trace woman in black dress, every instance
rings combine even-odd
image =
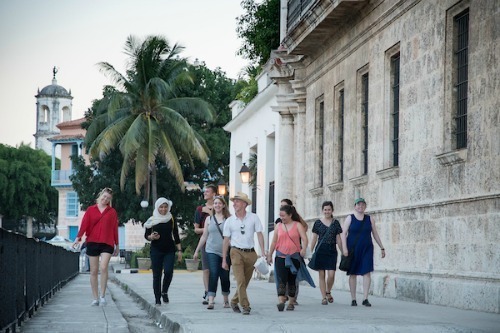
[[[342,231],[339,221],[333,218],[334,207],[332,201],[325,201],[322,205],[322,209],[324,216],[323,218],[315,221],[312,231],[311,250],[315,252],[316,256],[315,262],[315,266],[310,268],[318,271],[319,275],[319,284],[322,297],[322,304],[326,305],[334,302],[331,292],[334,282],[337,258],[338,254],[336,246],[339,246],[339,250],[342,251],[340,235]]]

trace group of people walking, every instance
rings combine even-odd
[[[216,295],[219,281],[221,286],[223,298],[223,308],[231,308],[235,312],[242,313],[246,315],[250,314],[251,308],[246,290],[254,270],[253,266],[257,259],[254,241],[254,234],[257,235],[261,253],[264,254],[264,241],[262,225],[257,215],[246,211],[246,207],[252,204],[251,200],[245,193],[238,193],[230,199],[233,203],[234,215],[230,215],[225,198],[216,195],[216,189],[215,185],[208,185],[204,191],[205,205],[196,208],[194,228],[197,233],[202,233],[193,257],[198,260],[198,253],[201,253],[204,282],[207,280],[203,304],[207,304],[207,309],[212,310],[215,306],[214,299]],[[229,301],[230,286],[229,271],[231,267],[236,281],[236,291],[231,300]]]
[[[357,306],[356,293],[357,276],[363,276],[363,305],[369,307],[368,294],[370,286],[374,252],[372,237],[380,247],[381,257],[385,258],[385,251],[377,231],[374,219],[365,213],[366,201],[362,198],[357,198],[354,203],[354,212],[346,217],[342,226],[333,216],[334,206],[330,200],[322,204],[323,217],[313,223],[311,241],[307,235],[308,226],[289,199],[282,200],[278,219],[276,220],[273,238],[270,242],[269,251],[265,250],[262,224],[257,215],[245,209],[253,203],[246,194],[239,192],[229,199],[233,202],[234,215],[230,214],[225,198],[217,195],[217,188],[211,184],[204,189],[205,204],[196,208],[194,229],[200,238],[193,257],[197,260],[201,252],[204,288],[203,302],[209,310],[214,309],[217,290],[220,282],[224,308],[231,308],[234,312],[248,315],[251,311],[247,288],[254,272],[254,266],[259,256],[256,251],[254,238],[256,234],[261,257],[270,265],[274,263],[274,270],[278,300],[277,311],[293,311],[298,303],[299,282],[303,280],[316,287],[306,266],[318,272],[322,305],[335,302],[332,293],[337,265],[338,251],[345,256],[354,255],[347,273],[352,300],[350,305]],[[118,220],[116,211],[111,207],[112,190],[106,187],[99,194],[96,204],[87,209],[74,244],[75,248],[86,234],[87,254],[90,260],[90,279],[93,298],[92,305],[106,305],[107,272],[110,258],[118,253]],[[182,261],[182,251],[178,226],[171,213],[173,203],[164,197],[156,201],[153,215],[144,223],[145,231],[144,237],[151,242],[151,255],[153,278],[153,288],[156,304],[169,303],[168,291],[172,280],[176,255],[178,261]],[[229,271],[231,267],[236,281],[236,291],[229,301],[230,287]],[[309,249],[313,253],[308,265],[304,262]],[[99,265],[101,272],[101,284],[99,290],[98,279]]]

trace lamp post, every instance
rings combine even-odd
[[[140,204],[143,209],[147,208],[149,205],[148,201],[146,200],[142,200]]]
[[[250,177],[250,169],[246,166],[246,162],[245,164],[244,162],[239,172],[240,174],[241,180],[243,184],[249,183]]]
[[[217,184],[218,190],[218,194],[224,197],[225,196],[227,191],[226,190],[226,184],[223,180],[222,177]]]

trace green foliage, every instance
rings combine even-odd
[[[193,257],[193,251],[191,247],[189,246],[185,247],[183,253],[182,258],[182,262],[178,262],[176,257],[174,268],[175,269],[186,269],[185,259],[192,259]]]
[[[247,104],[258,94],[258,86],[257,81],[255,77],[249,77],[251,78],[247,81],[241,80],[242,84],[242,87],[240,91],[236,97],[236,99],[241,101]]]
[[[234,80],[227,78],[226,74],[219,67],[213,71],[208,69],[203,62],[200,66],[188,66],[193,78],[193,85],[189,86],[183,86],[179,92],[179,96],[192,96],[205,100],[213,106],[215,111],[214,123],[201,123],[190,117],[187,118],[193,128],[204,140],[210,148],[210,156],[207,166],[197,161],[194,162],[194,168],[189,168],[186,164],[184,167],[185,178],[190,180],[202,187],[206,183],[217,183],[220,178],[227,177],[229,169],[229,160],[230,134],[223,129],[223,126],[231,120],[231,112],[229,105],[236,97],[238,90],[242,87],[235,84]],[[224,182],[228,182],[227,178]]]
[[[150,177],[154,177],[152,183],[154,198],[156,184],[155,173],[156,161],[162,161],[174,178],[179,187],[184,191],[184,177],[183,166],[193,166],[193,160],[198,160],[205,164],[208,163],[209,150],[204,140],[191,126],[187,118],[206,124],[213,121],[213,110],[211,105],[202,99],[194,97],[180,97],[177,92],[185,86],[192,84],[193,80],[185,59],[178,57],[184,48],[176,44],[171,46],[165,38],[160,36],[150,36],[142,41],[130,35],[125,44],[125,52],[130,56],[126,75],[119,73],[111,64],[104,62],[99,64],[102,71],[114,81],[116,88],[106,90],[104,98],[95,110],[94,117],[87,129],[85,144],[93,159],[102,158],[118,148],[123,156],[121,169],[120,188],[124,189],[128,174],[134,169],[136,194],[140,194],[142,188],[146,185],[146,197],[149,197]]]
[[[151,245],[150,243],[146,243],[142,248],[134,252],[136,253],[138,258],[150,258]]]
[[[118,218],[121,224],[125,223],[131,219],[144,222],[152,213],[151,207],[148,209],[142,209],[140,203],[143,197],[137,195],[135,191],[133,178],[127,178],[125,186],[122,191],[120,187],[120,174],[116,171],[120,169],[123,159],[119,151],[114,149],[107,157],[100,161],[92,158],[90,164],[86,165],[82,157],[72,157],[72,163],[75,172],[70,176],[75,192],[78,194],[79,200],[83,210],[96,203],[98,193],[105,187],[110,187],[113,191],[113,199],[112,204],[118,214]]]
[[[237,36],[244,41],[237,54],[244,56],[255,64],[264,65],[270,57],[271,51],[279,47],[280,39],[280,0],[264,0],[259,4],[254,0],[243,0],[241,4],[246,13],[237,18]]]
[[[32,216],[37,224],[52,224],[57,214],[58,200],[58,193],[56,189],[51,186],[51,157],[41,150],[37,150],[33,149],[27,145],[21,144],[17,149],[6,145],[0,144],[0,213],[6,218],[17,220],[24,216]]]
[[[205,142],[210,148],[210,157],[207,165],[200,160],[186,158],[182,156],[176,159],[181,167],[184,179],[194,182],[202,188],[206,183],[217,183],[221,177],[228,182],[230,136],[222,127],[232,118],[229,106],[243,85],[241,80],[237,82],[231,79],[219,68],[211,71],[202,63],[200,66],[186,65],[185,71],[189,73],[190,80],[175,85],[175,95],[177,99],[202,100],[211,105],[213,113],[212,121],[201,121],[196,113],[183,112],[182,115],[200,140]],[[142,209],[139,203],[148,196],[144,187],[138,195],[135,189],[135,181],[133,177],[125,177],[122,189],[119,171],[124,163],[121,146],[109,150],[108,154],[91,158],[91,164],[86,166],[82,158],[72,160],[75,172],[71,179],[84,209],[95,203],[96,196],[103,187],[113,188],[113,205],[117,210],[120,222],[124,223],[131,219],[144,222],[152,213],[154,206],[154,201],[150,199],[148,208]],[[195,208],[204,201],[200,190],[182,192],[179,187],[176,175],[173,175],[168,164],[162,159],[155,159],[157,194],[173,201],[172,213],[183,234],[182,245],[183,249],[196,247],[199,239],[193,230]],[[104,122],[104,115],[109,113],[108,104],[114,95],[119,92],[117,88],[108,86],[103,88],[103,99],[93,101],[92,107],[86,112],[86,121],[82,127],[91,129],[99,126],[93,123]],[[176,136],[172,138],[177,146],[185,143],[181,136]],[[135,174],[136,164],[132,162],[129,166],[128,174]]]
[[[249,163],[248,167],[250,171],[250,177],[249,184],[250,186],[255,188],[257,185],[257,169],[258,171],[257,164],[257,154],[255,153],[251,153],[249,157]]]

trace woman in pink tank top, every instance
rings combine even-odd
[[[294,306],[296,291],[296,283],[297,271],[300,267],[302,260],[299,258],[305,256],[307,245],[307,238],[305,230],[301,223],[292,220],[293,207],[288,205],[280,207],[280,217],[282,223],[277,223],[274,235],[267,258],[269,265],[272,261],[272,254],[276,250],[274,265],[275,278],[277,279],[277,286],[278,302],[277,306],[279,311],[283,311],[285,307],[286,297],[286,293],[288,289],[289,303],[286,309],[289,311],[294,310]]]

